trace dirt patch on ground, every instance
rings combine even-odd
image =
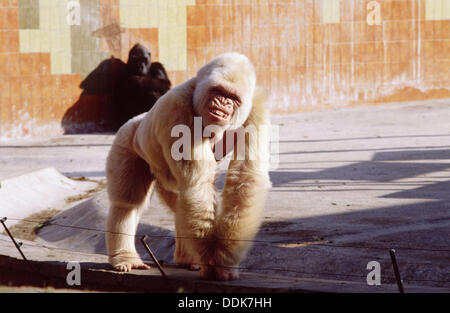
[[[33,241],[37,238],[39,230],[43,227],[49,224],[51,219],[62,211],[54,208],[49,208],[36,213],[32,214],[23,219],[19,222],[13,226],[9,227],[9,229],[14,238],[25,240]],[[65,199],[67,203],[77,202],[92,197],[96,194],[104,190],[106,186],[106,180],[93,180],[83,177],[75,178],[71,177],[70,179],[78,181],[85,181],[94,182],[98,185],[96,187],[88,190],[87,191],[75,196],[69,197]],[[1,234],[7,235],[6,230]]]
[[[82,194],[75,196],[69,197],[65,199],[67,203],[70,203],[75,202],[89,198],[93,196],[106,188],[106,180],[93,180],[87,178],[83,176],[78,178],[70,177],[70,179],[78,181],[84,181],[93,182],[97,183],[97,187],[88,190]]]
[[[30,215],[11,227],[8,228],[14,238],[32,241],[34,241],[37,237],[39,230],[50,222],[51,218],[62,211],[52,208],[50,208]],[[6,230],[1,234],[7,235]]]

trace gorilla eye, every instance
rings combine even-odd
[[[210,89],[210,92],[213,93],[217,94],[232,100],[235,104],[236,103],[239,107],[241,102],[238,96],[235,95],[225,89],[218,86]]]
[[[231,94],[226,94],[225,96],[234,104],[235,104],[239,107],[241,104],[240,98],[238,96]]]

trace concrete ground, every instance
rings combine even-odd
[[[273,117],[272,123],[280,126],[278,168],[271,170],[270,174],[273,185],[264,214],[264,223],[254,245],[242,267],[249,271],[288,276],[346,280],[364,282],[370,270],[366,269],[368,261],[378,261],[381,265],[381,283],[395,282],[388,249],[395,248],[401,274],[406,285],[433,286],[450,289],[450,99],[423,102],[343,109],[323,112],[303,113]],[[105,159],[114,135],[102,134],[98,135],[76,135],[23,141],[17,140],[0,142],[0,181],[6,181],[21,174],[52,166],[68,177],[85,177],[97,180],[103,180]],[[37,241],[41,243],[72,250],[91,253],[105,253],[104,236],[103,229],[109,201],[103,191],[94,197],[78,201],[57,216],[51,225],[43,228]],[[137,234],[148,234],[151,238],[149,242],[156,255],[167,263],[171,263],[174,248],[172,215],[154,198],[150,209],[143,215]],[[143,257],[148,259],[143,249],[139,248]],[[19,191],[26,198],[26,188]]]

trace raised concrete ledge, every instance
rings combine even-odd
[[[79,181],[73,180],[63,175],[55,168],[49,167],[1,180],[0,189],[0,217],[8,216],[14,218],[8,220],[8,225],[11,226],[15,224],[20,220],[40,211],[51,208],[56,208],[61,211],[74,204],[77,197],[81,197],[85,193],[98,187],[98,183],[91,181]],[[74,198],[75,200],[69,201],[70,198]]]
[[[103,255],[74,252],[68,250],[48,248],[29,241],[24,241],[22,249],[28,261],[21,259],[18,252],[8,237],[0,235],[0,284],[11,285],[51,286],[57,288],[105,291],[134,292],[184,292],[217,293],[309,293],[333,292],[348,293],[364,292],[393,293],[398,292],[395,285],[369,286],[363,283],[320,279],[306,279],[250,273],[242,273],[240,280],[229,282],[223,282],[200,280],[197,273],[183,269],[171,267],[164,267],[165,273],[170,279],[170,287],[155,267],[149,270],[134,270],[129,273],[120,273],[113,271],[107,261],[107,256]],[[77,287],[68,286],[66,282],[67,275],[72,269],[67,269],[67,262],[80,262],[81,272],[81,286]],[[405,286],[405,292],[447,292],[443,289],[427,287]]]

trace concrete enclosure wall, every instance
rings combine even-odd
[[[110,87],[105,82],[114,76],[114,66],[105,67],[103,61],[113,56],[126,62],[129,48],[138,41],[150,49],[153,61],[161,61],[167,69],[174,86],[193,76],[202,65],[221,52],[236,51],[247,54],[257,67],[258,84],[268,89],[272,96],[272,110],[279,113],[332,108],[348,105],[367,104],[450,97],[450,0],[186,0],[0,0],[0,138],[55,134],[63,131],[62,122],[68,111],[76,105],[88,108],[72,122],[100,120],[108,102]],[[86,79],[97,81],[94,88],[84,88]],[[91,75],[95,69],[100,69],[97,76]]]

